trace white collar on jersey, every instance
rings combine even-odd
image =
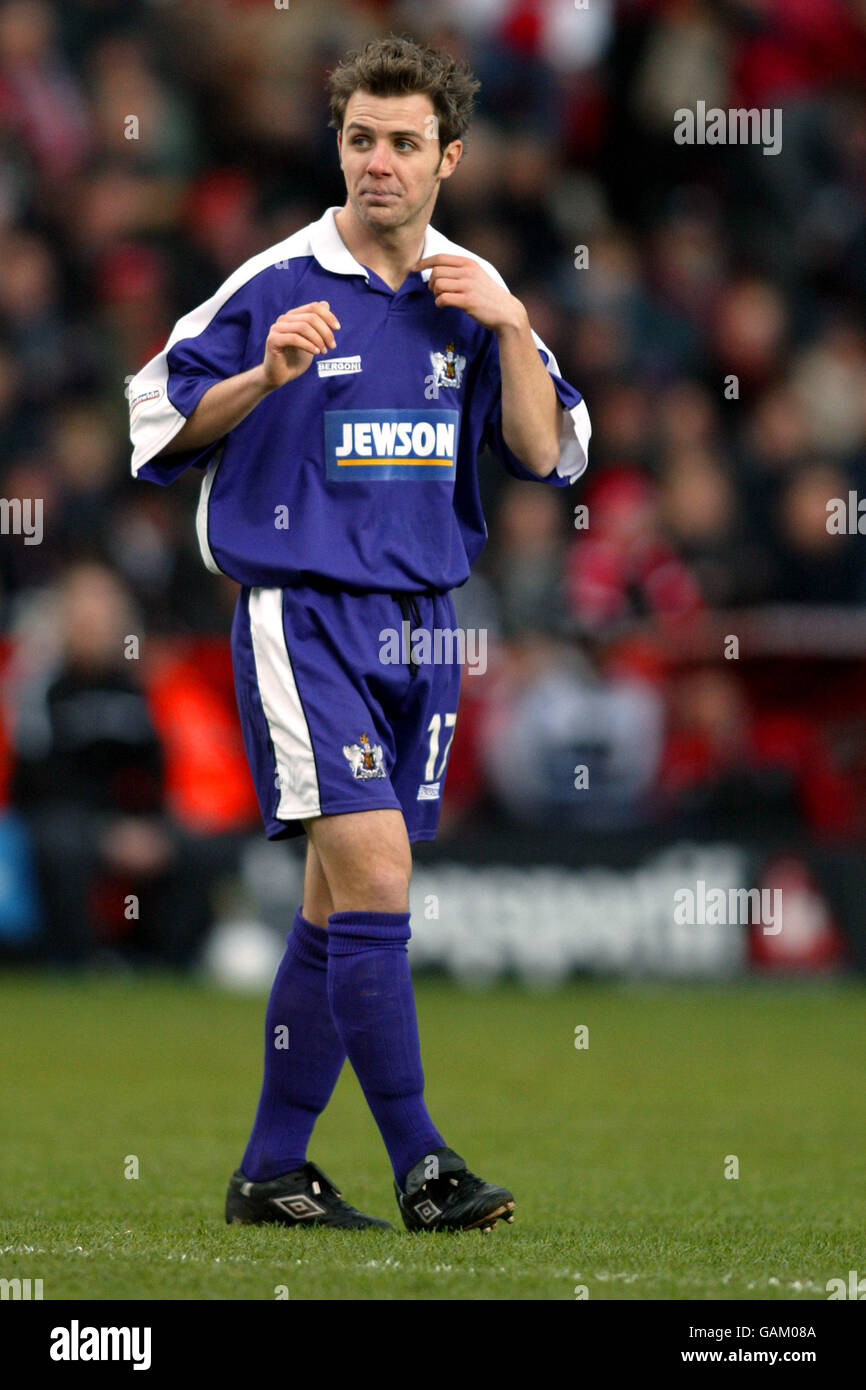
[[[324,269],[341,275],[361,274],[369,281],[368,270],[353,257],[341,237],[336,225],[335,216],[340,207],[329,207],[320,219],[310,225],[309,234],[310,247],[315,258]],[[429,224],[426,230],[422,258],[436,254],[441,251],[453,249],[451,243]],[[432,270],[426,269],[420,273],[425,281],[429,279]]]

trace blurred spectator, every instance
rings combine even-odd
[[[671,692],[671,726],[662,759],[662,806],[674,819],[678,832],[720,836],[743,834],[795,837],[808,830],[814,834],[844,834],[852,827],[853,789],[832,758],[819,732],[807,719],[780,709],[755,712],[750,707],[738,675],[729,666],[702,669],[686,676],[679,675]]]
[[[723,372],[736,376],[738,394],[750,397],[757,389],[765,387],[774,380],[785,344],[787,329],[787,315],[782,297],[772,285],[755,279],[742,279],[731,283],[722,290],[716,305],[714,332],[714,345],[719,365]]]
[[[479,728],[481,758],[490,786],[502,811],[516,824],[558,823],[593,827],[596,832],[640,825],[650,811],[650,793],[657,777],[663,732],[663,702],[651,684],[625,672],[605,678],[572,651],[541,637],[525,635],[507,648]]]
[[[627,628],[636,619],[653,616],[666,621],[691,615],[702,608],[702,597],[695,577],[661,534],[657,489],[653,481],[633,468],[615,468],[602,474],[587,486],[588,530],[572,542],[567,564],[568,596],[572,615],[582,633],[612,635]]]
[[[59,496],[54,535],[67,554],[78,549],[104,550],[106,541],[105,529],[111,500],[120,490],[117,440],[112,421],[99,401],[78,397],[58,407],[48,426],[46,448],[51,475]]]
[[[562,630],[564,623],[563,591],[564,525],[560,501],[553,489],[525,486],[509,480],[501,496],[494,524],[494,539],[485,569],[498,594],[502,627],[506,636],[542,630]]]
[[[30,233],[11,231],[0,239],[0,326],[24,380],[28,394],[41,402],[50,399],[68,377],[64,361],[69,335],[62,313],[61,289],[58,262],[44,240]]]
[[[188,966],[209,922],[208,890],[196,844],[165,811],[163,753],[137,673],[137,655],[141,634],[122,586],[107,568],[81,563],[65,573],[58,599],[58,628],[61,644],[56,663],[25,683],[19,694],[13,736],[15,755],[12,798],[24,817],[35,848],[46,922],[48,957],[61,964],[85,964],[96,957],[107,936],[132,961]],[[99,924],[100,901],[112,904],[113,920]]]
[[[34,162],[40,176],[52,180],[76,174],[82,166],[90,145],[88,113],[84,93],[67,66],[57,44],[55,14],[46,0],[8,0],[0,9],[0,124],[15,135]]]
[[[598,391],[593,403],[593,432],[599,438],[598,448],[593,456],[594,472],[598,472],[606,462],[648,466],[653,455],[655,443],[653,433],[653,404],[650,390],[639,382],[616,381]]]
[[[753,467],[767,474],[781,473],[804,460],[810,448],[809,405],[786,383],[769,388],[756,402],[754,411],[747,419],[747,444]]]
[[[748,603],[765,596],[769,585],[769,573],[759,548],[748,534],[732,476],[718,455],[706,449],[680,446],[671,450],[665,461],[660,490],[660,514],[665,533],[682,559],[686,561],[704,600],[710,607],[725,608]],[[733,553],[738,557],[736,567],[730,563]]]
[[[662,393],[659,403],[659,434],[661,446],[684,451],[712,446],[717,440],[720,425],[718,406],[706,388],[693,381],[679,380]]]
[[[841,498],[847,503],[850,480],[840,468],[819,462],[807,465],[795,473],[785,485],[778,504],[775,550],[777,572],[774,591],[784,601],[832,604],[861,604],[866,602],[866,556],[860,535],[838,535],[828,529],[828,502]]]
[[[90,52],[88,64],[93,115],[94,140],[102,154],[130,159],[145,172],[190,176],[197,164],[197,134],[183,89],[169,88],[153,70],[145,43],[141,37],[118,33],[102,39]]]
[[[792,388],[805,414],[811,448],[840,455],[851,454],[866,442],[866,333],[851,324],[840,323],[825,331],[817,341],[800,355],[794,366]]]

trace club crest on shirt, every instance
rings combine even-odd
[[[386,777],[383,761],[383,751],[381,745],[371,744],[368,733],[362,733],[359,742],[349,745],[344,745],[342,750],[350,765],[354,778],[362,780]]]
[[[430,358],[433,368],[432,381],[428,378],[433,389],[434,396],[440,387],[460,388],[462,377],[466,364],[466,358],[456,353],[454,341],[447,343],[444,352],[430,352]]]

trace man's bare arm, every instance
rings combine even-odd
[[[181,429],[160,452],[164,455],[200,448],[222,437],[242,421],[272,388],[266,384],[262,364],[245,372],[216,383],[208,389]]]
[[[551,378],[538,352],[524,305],[503,286],[494,281],[474,259],[441,253],[416,262],[415,271],[432,270],[428,284],[438,307],[457,306],[497,334],[502,384],[502,434],[507,447],[529,471],[543,478],[553,472],[559,459],[562,409]]]
[[[165,455],[203,447],[221,438],[242,421],[266,395],[299,376],[308,368],[315,355],[324,353],[336,347],[334,330],[341,326],[325,300],[294,308],[276,320],[269,330],[263,361],[258,366],[216,383],[207,390],[181,429],[159,453]]]
[[[497,334],[502,385],[502,433],[505,444],[528,470],[544,477],[553,472],[560,457],[560,434],[562,419],[562,408],[551,378],[540,356],[532,335],[525,309],[519,301],[515,301],[519,306],[514,325],[500,328]]]

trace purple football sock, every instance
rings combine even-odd
[[[305,919],[299,907],[287,940],[287,949],[276,974],[266,1013],[264,1080],[254,1125],[241,1166],[245,1176],[255,1181],[264,1181],[302,1166],[306,1160],[306,1148],[316,1120],[333,1093],[346,1053],[332,1018],[328,1000],[328,933]]]
[[[396,1180],[401,1188],[410,1169],[427,1154],[445,1146],[445,1142],[431,1120],[422,1097],[424,1084],[415,1004],[407,948],[410,935],[409,914],[342,911],[329,916],[328,945],[328,996],[336,1026],[387,1148]]]

